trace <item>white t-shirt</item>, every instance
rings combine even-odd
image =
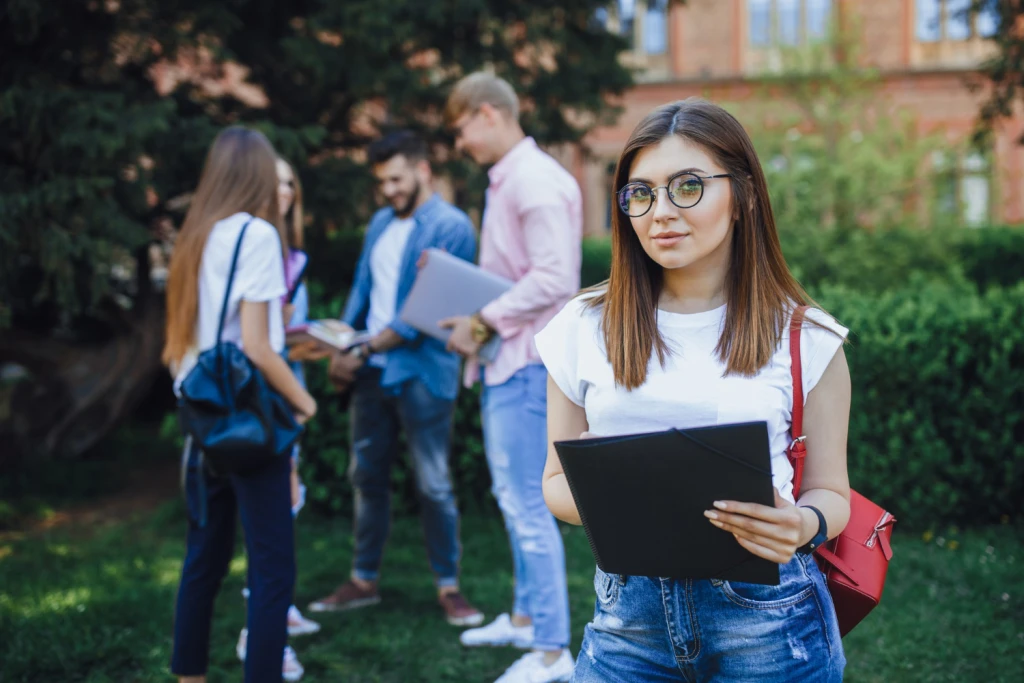
[[[367,330],[371,335],[376,335],[383,331],[395,318],[398,287],[403,256],[410,235],[415,225],[415,221],[412,217],[403,219],[396,217],[390,222],[376,242],[370,255],[371,288],[367,321]],[[381,353],[369,358],[370,365],[383,366],[385,360]]]
[[[658,329],[670,348],[663,368],[653,353],[645,384],[632,392],[615,385],[600,326],[601,310],[584,308],[585,295],[570,302],[535,338],[536,346],[551,377],[569,400],[585,409],[590,432],[601,437],[755,421],[767,421],[774,486],[793,503],[792,470],[786,452],[790,442],[792,387],[788,326],[771,361],[754,377],[724,376],[725,366],[715,351],[724,322],[726,306],[696,314],[681,314],[658,311]],[[818,309],[809,309],[806,317],[829,327],[829,331],[805,321],[801,334],[802,379],[805,397],[815,387],[849,331]]]
[[[268,333],[271,347],[279,353],[284,350],[285,340],[281,297],[286,294],[282,249],[279,234],[276,228],[268,222],[245,213],[238,213],[215,224],[206,242],[199,272],[199,293],[196,349],[183,359],[177,378],[176,385],[181,381],[195,363],[195,355],[215,346],[220,313],[234,250],[243,225],[252,218],[244,237],[230,294],[222,339],[242,346],[241,333],[240,306],[242,300],[258,303],[268,302]]]

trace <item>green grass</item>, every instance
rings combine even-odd
[[[183,550],[184,519],[180,504],[168,503],[155,512],[92,529],[73,528],[0,541],[0,681],[7,683],[171,681],[167,672],[173,603]],[[847,682],[952,681],[1018,681],[1024,668],[1024,534],[1006,526],[923,540],[921,535],[896,532],[896,554],[883,604],[845,640],[848,661]],[[464,650],[458,645],[457,632],[439,618],[417,520],[397,520],[386,554],[381,606],[343,615],[321,615],[322,633],[293,642],[307,671],[306,682],[493,681],[519,654],[514,649]],[[464,520],[464,592],[491,616],[508,609],[511,598],[510,556],[502,525],[496,518],[476,517]],[[329,591],[347,574],[351,557],[351,535],[348,523],[305,517],[297,525],[299,560],[298,605]],[[211,653],[210,682],[242,680],[233,647],[244,618],[242,589],[245,562],[238,554],[218,601]],[[575,651],[592,609],[592,561],[582,529],[565,527]]]

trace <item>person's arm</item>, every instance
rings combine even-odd
[[[847,440],[851,394],[851,381],[844,352],[840,347],[805,402],[804,425],[807,446],[801,494],[796,506],[776,495],[776,507],[733,501],[717,501],[714,509],[704,513],[713,524],[733,534],[741,545],[756,555],[780,564],[788,562],[798,548],[808,543],[818,532],[819,523],[815,514],[804,506],[813,505],[825,516],[829,539],[838,536],[848,523],[850,512],[850,491],[847,468]]]
[[[440,236],[434,247],[466,261],[473,262],[476,251],[476,240],[472,225],[468,218],[460,212],[460,216],[439,227]],[[398,316],[396,310],[396,316],[386,329],[372,340],[372,347],[375,352],[384,352],[406,343],[411,344],[419,340],[423,333],[402,321]],[[425,251],[420,254],[414,267],[418,271],[425,263]],[[400,312],[404,299],[397,304]]]
[[[530,266],[526,274],[509,290],[480,310],[481,318],[504,339],[513,336],[542,312],[576,294],[580,283],[579,261],[580,237],[572,228],[572,217],[568,207],[563,203],[535,206],[524,213],[522,223]]]
[[[549,374],[547,385],[547,420],[548,442],[547,457],[543,475],[543,492],[546,504],[555,517],[570,524],[581,525],[581,519],[570,490],[554,445],[558,441],[578,439],[587,437],[588,425],[584,408],[573,403],[563,392]]]
[[[258,369],[262,372],[269,385],[281,394],[294,409],[300,422],[305,422],[315,415],[317,408],[315,400],[302,386],[284,359],[270,345],[268,330],[268,305],[278,305],[278,301],[268,302],[253,302],[242,300],[240,307],[242,341],[244,352]]]

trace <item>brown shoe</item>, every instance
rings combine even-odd
[[[312,612],[334,612],[350,610],[373,605],[380,603],[381,599],[376,584],[366,591],[351,580],[339,586],[335,592],[328,596],[310,603],[308,609]]]
[[[454,626],[478,626],[483,622],[484,614],[471,605],[459,591],[445,593],[439,596],[438,600],[444,610],[447,622]]]

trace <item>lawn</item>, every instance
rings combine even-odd
[[[152,511],[93,527],[75,525],[18,536],[9,534],[0,542],[0,679],[3,683],[142,682],[170,680],[167,672],[174,593],[180,568],[184,525],[181,504],[171,501]],[[897,532],[895,556],[883,605],[844,641],[849,661],[846,680],[853,682],[884,681],[1019,681],[1024,670],[1024,535],[1017,527],[1008,526],[960,533],[951,529],[943,537]],[[386,555],[381,605],[350,614],[321,616],[322,633],[293,641],[311,682],[493,681],[518,654],[517,650],[465,650],[457,643],[457,630],[444,624],[436,607],[417,520],[397,520]],[[511,594],[510,557],[500,520],[482,515],[464,520],[464,592],[491,616],[508,608]],[[300,606],[332,589],[348,570],[352,545],[348,522],[304,517],[298,523],[299,581],[297,595]],[[233,647],[244,618],[242,589],[245,562],[238,554],[218,603],[212,647],[211,682],[242,680]],[[582,529],[565,528],[575,651],[592,607],[593,564]]]

